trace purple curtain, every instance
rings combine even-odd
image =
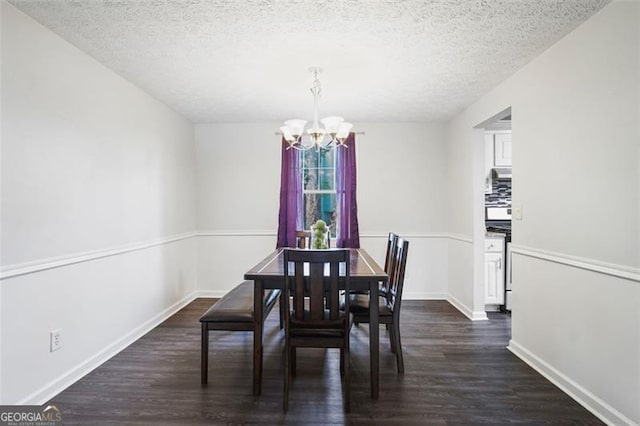
[[[293,149],[286,149],[289,143],[282,139],[280,204],[278,229],[277,238],[277,248],[286,247],[296,247],[296,232],[299,228],[301,222],[302,204],[302,187],[299,154],[297,150]]]
[[[338,225],[338,235],[336,243],[336,247],[347,248],[360,248],[357,214],[356,189],[356,153],[355,134],[351,132],[345,142],[347,148],[337,147],[337,193]]]

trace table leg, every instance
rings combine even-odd
[[[254,315],[253,334],[254,340],[253,344],[254,348],[253,355],[253,395],[261,395],[263,348],[262,342],[263,326],[263,306],[262,302],[263,298],[263,284],[261,280],[254,280]]]
[[[379,294],[377,281],[370,283],[370,289],[369,310],[370,316],[369,320],[370,326],[370,369],[371,391],[371,397],[374,399],[378,399],[379,393],[379,305],[378,300]]]

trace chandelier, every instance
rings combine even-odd
[[[322,68],[316,67],[312,67],[308,69],[314,76],[314,81],[313,85],[310,89],[314,99],[314,120],[312,125],[304,131],[308,121],[301,119],[292,119],[284,122],[284,126],[280,127],[283,136],[289,145],[287,149],[293,148],[300,150],[307,150],[315,147],[317,149],[321,148],[328,149],[334,146],[341,146],[346,147],[345,142],[353,125],[344,121],[343,117],[333,116],[327,117],[321,120],[323,127],[318,124],[318,102],[321,92],[321,87],[318,75],[322,72]]]

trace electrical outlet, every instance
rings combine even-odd
[[[57,329],[50,332],[50,352],[54,352],[62,347],[62,331],[61,329]]]

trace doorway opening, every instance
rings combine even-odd
[[[476,270],[474,283],[477,309],[489,313],[499,313],[510,315],[513,308],[511,272],[511,249],[512,234],[511,230],[512,208],[512,119],[511,108],[509,107],[475,127],[479,131],[478,144],[483,145],[474,149],[476,170],[475,178],[479,180],[473,185],[479,193],[474,198],[479,205],[474,216],[474,266]]]

